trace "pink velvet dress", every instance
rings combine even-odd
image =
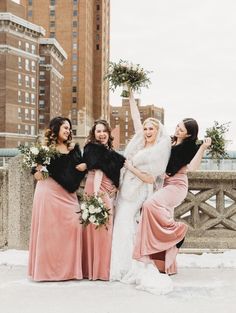
[[[153,260],[156,266],[159,270],[161,272],[169,274],[175,274],[177,271],[176,260],[176,256],[178,252],[176,245],[179,242],[184,238],[187,231],[187,225],[181,222],[176,222],[174,219],[174,208],[178,206],[186,197],[188,189],[188,181],[185,167],[171,177],[166,176],[163,187],[154,193],[149,199],[144,202],[142,209],[142,213],[138,229],[134,251],[133,258],[140,261],[147,261],[147,258]]]
[[[90,224],[83,229],[83,277],[92,280],[109,280],[110,269],[111,249],[112,236],[113,224],[113,199],[109,197],[109,193],[113,188],[111,180],[103,173],[102,181],[100,188],[100,192],[104,194],[103,199],[106,205],[110,210],[111,215],[110,216],[108,225],[108,230],[104,227],[99,228],[95,230],[95,226]],[[89,171],[86,181],[84,192],[88,194],[93,194],[94,190],[94,179],[95,171]]]
[[[82,279],[82,226],[79,222],[79,218],[76,212],[79,208],[76,193],[70,193],[63,188],[56,181],[51,178],[46,179],[38,182],[35,191],[33,205],[31,230],[30,239],[28,273],[31,278],[36,281],[57,281],[73,279]]]

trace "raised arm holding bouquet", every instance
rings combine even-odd
[[[110,88],[114,91],[118,87],[123,87],[123,90],[121,94],[122,97],[128,98],[130,94],[130,88],[134,91],[139,91],[141,87],[146,87],[148,88],[151,82],[148,76],[151,72],[145,70],[138,64],[134,64],[130,62],[121,59],[118,63],[110,62],[108,73],[106,74],[105,79],[108,79],[110,83]]]

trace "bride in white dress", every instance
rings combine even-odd
[[[170,156],[171,142],[170,137],[165,130],[163,125],[156,118],[148,118],[142,125],[139,111],[131,91],[130,100],[130,106],[132,119],[134,124],[135,134],[125,149],[124,155],[126,158],[125,166],[121,175],[120,189],[116,201],[115,219],[114,222],[112,248],[110,274],[110,281],[120,281],[128,283],[135,283],[139,285],[137,288],[142,289],[148,289],[142,287],[142,281],[147,278],[149,273],[150,279],[153,280],[153,276],[158,275],[158,285],[157,289],[161,289],[155,292],[159,294],[171,290],[169,276],[160,274],[152,264],[148,264],[148,274],[147,271],[147,266],[132,259],[134,240],[141,207],[146,198],[153,193],[154,188],[158,188],[162,186],[163,176]]]

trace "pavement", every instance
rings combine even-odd
[[[117,282],[104,282],[100,281],[92,282],[87,280],[79,281],[53,282],[33,282],[28,279],[26,274],[27,270],[26,266],[1,264],[0,267],[0,313],[179,313],[183,313],[187,312],[192,313],[236,313],[236,268],[180,268],[178,274],[171,276],[174,284],[174,290],[170,293],[166,295],[157,296],[144,291],[136,290],[134,285],[127,285]]]

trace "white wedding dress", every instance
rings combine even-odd
[[[138,289],[147,290],[151,292],[159,294],[169,292],[172,287],[170,278],[166,275],[160,274],[158,270],[151,264],[144,264],[132,259],[133,247],[141,208],[143,203],[153,192],[154,184],[145,183],[127,169],[122,169],[120,188],[115,204],[115,212],[113,233],[110,274],[110,281],[121,281],[127,283],[135,283]],[[131,114],[134,122],[135,134],[126,148],[124,153],[125,157],[131,161],[135,167],[142,171],[152,175],[156,179],[156,183],[161,185],[162,181],[162,177],[165,172],[169,157],[171,146],[170,139],[163,126],[160,122],[159,130],[155,145],[145,149],[145,143],[142,124],[141,124],[139,112],[133,97],[131,97],[130,102]]]

